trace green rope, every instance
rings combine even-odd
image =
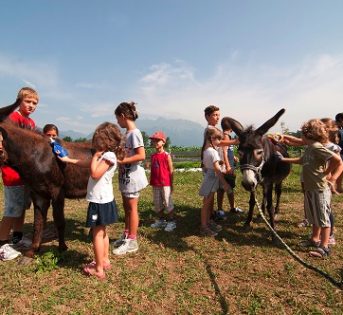
[[[304,266],[320,274],[335,286],[342,290],[343,288],[343,281],[338,281],[332,277],[332,276],[320,269],[310,264],[305,261],[292,250],[283,240],[272,227],[268,221],[265,217],[256,197],[255,196],[255,201],[258,208],[260,214],[262,218],[272,233],[283,245],[289,253],[293,258]]]

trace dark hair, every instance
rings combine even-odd
[[[93,135],[92,142],[92,146],[95,150],[100,151],[110,151],[115,153],[118,159],[122,159],[125,153],[123,137],[118,126],[109,122],[105,122],[97,127]]]
[[[335,117],[336,122],[338,122],[342,120],[343,120],[343,113],[338,113]]]
[[[204,111],[205,117],[208,116],[210,116],[213,112],[221,110],[219,109],[220,108],[214,105],[210,105],[206,107]]]
[[[138,117],[138,113],[136,109],[136,103],[132,102],[123,102],[119,104],[115,110],[114,113],[116,116],[124,115],[124,117],[130,120],[135,121]]]
[[[43,132],[45,135],[48,131],[53,130],[55,130],[58,137],[59,135],[59,130],[57,126],[53,124],[46,124],[43,128]]]

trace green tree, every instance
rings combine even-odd
[[[64,141],[69,142],[73,142],[73,139],[69,136],[67,136],[63,138]]]

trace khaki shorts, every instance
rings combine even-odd
[[[153,186],[153,193],[154,209],[157,213],[162,211],[165,209],[168,213],[172,211],[173,211],[174,207],[173,200],[172,201],[171,187],[169,186],[164,186],[160,187],[156,186]]]
[[[331,227],[330,217],[331,209],[330,203],[331,205],[331,192],[329,188],[328,188],[323,191],[313,190],[315,191],[305,191],[304,196],[304,201],[305,213],[308,220],[310,224],[319,227]]]
[[[28,188],[24,186],[4,186],[4,191],[5,207],[3,217],[11,217],[16,218],[21,217],[25,210],[29,208],[31,203],[30,193]]]

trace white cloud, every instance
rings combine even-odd
[[[238,53],[235,53],[228,63],[219,65],[211,76],[201,80],[196,78],[194,69],[185,63],[179,62],[172,64],[165,63],[152,66],[149,72],[142,77],[137,84],[137,97],[142,105],[140,109],[145,115],[149,115],[188,119],[205,124],[203,109],[210,104],[215,104],[220,107],[222,116],[230,116],[240,120],[243,125],[253,124],[257,127],[277,112],[282,107],[286,108],[286,113],[280,119],[292,130],[297,130],[305,120],[316,117],[333,117],[338,112],[343,111],[343,89],[343,55],[328,55],[312,56],[305,59],[300,63],[292,66],[277,67],[266,64],[253,64],[252,60],[243,65],[238,63]]]

